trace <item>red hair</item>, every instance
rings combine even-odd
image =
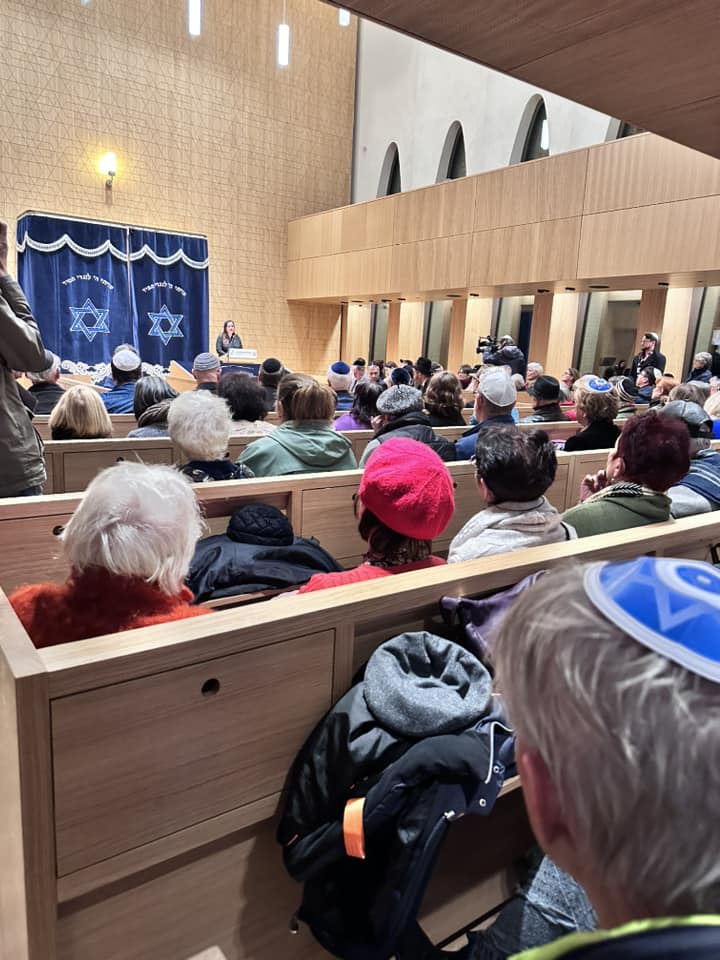
[[[678,482],[688,473],[690,466],[690,436],[686,424],[677,417],[661,417],[653,410],[645,414],[633,416],[626,420],[617,443],[617,452],[624,462],[623,479],[641,484],[656,491],[665,491]]]

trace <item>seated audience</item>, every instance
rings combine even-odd
[[[281,423],[273,433],[252,443],[243,451],[238,462],[247,465],[258,477],[354,469],[358,466],[349,439],[334,430],[332,425],[335,408],[335,395],[329,387],[320,385],[310,377],[299,374],[290,374],[283,378],[278,387],[277,408]]]
[[[417,358],[413,367],[413,382],[415,387],[424,395],[427,389],[433,372],[431,359],[422,356]]]
[[[489,930],[481,957],[516,955],[516,959],[659,960],[720,956],[720,920],[717,915],[720,836],[715,829],[715,786],[720,745],[717,644],[697,640],[720,636],[720,577],[714,567],[700,562],[645,557],[625,562],[567,566],[548,572],[520,596],[505,619],[493,653],[498,683],[516,739],[516,758],[532,830],[549,861],[572,876],[589,897],[599,928],[595,933],[571,936],[543,949],[518,954],[537,915],[564,918],[572,904],[560,898],[553,901],[547,886],[533,891],[513,938],[495,942]]]
[[[525,423],[551,422],[566,421],[570,419],[560,406],[561,392],[558,380],[550,376],[542,375],[537,377],[532,385],[533,389],[531,393],[533,406],[533,413],[523,418],[520,422]]]
[[[610,448],[614,446],[620,433],[619,428],[613,423],[618,411],[619,403],[611,385],[607,380],[591,376],[585,376],[575,381],[574,396],[577,421],[582,429],[576,434],[566,440],[564,450],[568,452]]]
[[[125,414],[133,412],[135,382],[141,378],[141,359],[137,352],[124,346],[120,349],[116,350],[111,359],[111,373],[113,385],[109,391],[101,395],[103,403],[109,414]]]
[[[61,373],[60,366],[60,357],[47,351],[47,359],[53,358],[46,369],[40,372],[28,371],[26,375],[33,385],[29,388],[29,394],[37,400],[33,412],[37,415],[46,415],[51,413],[55,406],[64,394],[64,390],[59,381]]]
[[[670,392],[677,386],[677,382],[673,376],[663,374],[656,382],[651,394],[650,407],[662,406],[668,402]]]
[[[194,360],[191,372],[197,383],[196,391],[206,391],[216,395],[221,374],[221,365],[218,357],[208,352],[204,352],[197,355]]]
[[[686,382],[701,382],[709,384],[712,378],[712,365],[713,359],[711,354],[707,352],[700,352],[694,357],[691,369],[686,378]]]
[[[168,425],[170,438],[179,448],[186,461],[179,469],[193,483],[243,479],[254,476],[253,472],[239,463],[235,463],[227,457],[228,445],[231,425],[229,409],[225,401],[209,392],[198,390],[184,393],[171,403],[168,415]]]
[[[349,389],[353,394],[358,383],[363,382],[367,380],[366,367],[366,360],[362,357],[358,357],[353,361],[352,368],[352,376]]]
[[[681,480],[690,470],[689,434],[685,425],[673,417],[662,417],[654,411],[627,419],[613,451],[609,452],[606,469],[585,477],[581,484],[580,504],[566,511],[562,517],[582,537],[669,520],[671,503],[666,491]]]
[[[511,379],[515,386],[518,394],[521,392],[526,392],[525,382],[525,378],[520,374],[512,374]]]
[[[221,377],[218,387],[218,396],[226,401],[232,415],[231,436],[267,435],[275,430],[275,425],[266,422],[266,393],[261,384],[252,377],[240,372],[229,372]]]
[[[704,409],[712,419],[713,427],[713,439],[720,439],[720,393],[714,393],[707,399],[703,405]]]
[[[527,364],[525,388],[529,395],[533,397],[535,384],[537,378],[543,375],[544,371],[543,365],[537,362],[531,362]]]
[[[709,385],[701,381],[690,382],[679,384],[673,388],[668,396],[669,401],[683,400],[695,403],[703,407],[709,397]]]
[[[205,538],[198,542],[186,581],[198,602],[262,591],[277,591],[306,583],[314,574],[339,572],[343,569],[325,549],[315,540],[295,536],[289,520],[277,507],[260,503],[248,503],[237,508],[231,516],[226,533]]]
[[[277,391],[277,387],[280,381],[287,371],[279,359],[270,357],[265,359],[259,368],[258,377],[258,381],[264,389],[265,397],[265,408],[266,412],[273,412],[275,408]]]
[[[457,371],[457,377],[462,390],[469,390],[472,386],[472,379],[473,369],[471,365],[467,364],[462,364]]]
[[[136,382],[134,396],[133,411],[139,426],[128,433],[129,437],[139,438],[148,437],[164,437],[169,436],[167,421],[168,412],[171,402],[179,395],[163,376],[153,375],[143,377]]]
[[[359,430],[367,430],[372,429],[372,419],[378,415],[377,406],[377,400],[386,388],[384,381],[374,383],[368,380],[359,382],[355,390],[353,406],[349,412],[343,414],[334,420],[334,429],[338,431]]]
[[[477,437],[488,427],[495,425],[514,425],[513,412],[517,398],[517,393],[513,380],[502,371],[491,371],[480,376],[477,383],[474,412],[475,424],[469,428],[455,444],[456,456],[457,460],[468,460],[474,457]]]
[[[575,383],[580,377],[580,372],[575,368],[569,368],[564,371],[560,378],[560,385],[563,396],[563,402],[573,402],[573,391]]]
[[[169,466],[141,464],[125,461],[101,471],[91,482],[62,535],[63,551],[72,569],[65,584],[47,583],[19,587],[8,599],[36,647],[44,647],[200,615],[210,611],[191,606],[193,595],[183,584],[201,528],[200,510],[192,489],[178,473]]]
[[[364,376],[359,380],[354,380],[350,367],[344,361],[337,361],[328,368],[327,377],[327,382],[335,396],[335,411],[346,411],[351,409],[353,402],[353,395],[350,387],[356,388],[359,382],[366,382],[368,378]]]
[[[634,381],[628,377],[617,376],[612,378],[613,390],[619,401],[619,405],[616,419],[620,420],[624,420],[631,416],[635,416],[638,412],[636,402],[638,391]]]
[[[710,416],[703,408],[689,401],[671,401],[661,409],[661,413],[666,416],[677,417],[685,423],[689,431],[691,459],[688,474],[667,491],[671,501],[671,515],[676,518],[709,512],[720,509],[720,451],[711,449],[713,426]]]
[[[575,532],[562,522],[557,510],[547,501],[545,494],[554,481],[557,467],[555,448],[544,431],[540,429],[523,432],[513,425],[490,425],[477,437],[475,459],[477,484],[480,495],[488,505],[466,523],[451,543],[447,561],[452,563],[543,544],[575,539]]]
[[[445,530],[454,512],[454,485],[446,466],[431,448],[412,439],[398,437],[391,439],[377,448],[367,462],[358,491],[359,517],[358,532],[368,546],[362,566],[346,572],[314,575],[299,592],[304,593],[335,586],[349,584],[443,564],[444,560],[431,555],[431,542]]]
[[[465,426],[465,422],[462,412],[464,405],[461,387],[456,376],[449,372],[441,372],[433,375],[429,382],[425,395],[425,409],[428,415],[431,426],[435,427],[456,426]]]
[[[382,380],[383,376],[383,370],[381,362],[377,361],[372,361],[367,368],[367,377],[370,382],[376,383]]]
[[[644,367],[639,372],[636,379],[636,385],[638,392],[635,401],[638,404],[649,404],[652,399],[652,394],[657,381],[655,370],[650,367]]]
[[[50,414],[48,425],[52,440],[102,439],[112,437],[112,424],[106,408],[99,394],[89,386],[78,384],[66,390]]]
[[[407,437],[428,445],[444,460],[449,461],[456,459],[454,444],[434,433],[427,415],[423,411],[423,397],[420,390],[409,386],[395,386],[381,394],[377,401],[378,416],[374,425],[376,432],[375,438],[370,441],[364,452],[360,462],[361,468],[365,465],[373,451],[391,438],[400,436]]]

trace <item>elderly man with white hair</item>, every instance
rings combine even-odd
[[[48,359],[53,358],[45,370],[38,372],[28,371],[26,375],[32,384],[28,391],[37,402],[33,412],[37,415],[46,415],[50,414],[65,392],[59,383],[61,373],[60,368],[60,357],[48,351]]]
[[[252,478],[255,474],[248,468],[227,458],[228,444],[232,426],[230,409],[224,400],[207,391],[190,391],[182,394],[172,401],[168,410],[167,422],[170,439],[180,448],[182,456],[187,461],[179,468],[193,483]]]
[[[202,526],[197,500],[187,480],[169,466],[121,462],[101,472],[91,483],[62,535],[63,550],[71,569],[66,583],[44,583],[19,587],[8,599],[37,648],[195,616],[209,611],[191,605],[194,595],[183,585]]]
[[[544,366],[538,362],[531,362],[527,364],[525,387],[530,396],[534,396],[534,384],[537,379],[544,374]]]
[[[712,355],[708,352],[703,351],[696,354],[693,359],[692,366],[684,382],[700,382],[710,384],[712,377],[712,365],[713,359]]]
[[[633,561],[578,565],[547,573],[511,607],[493,653],[497,677],[517,739],[516,755],[529,817],[537,840],[552,862],[569,874],[584,888],[596,913],[599,931],[575,934],[521,955],[526,960],[557,958],[607,960],[720,957],[720,832],[717,826],[717,778],[720,767],[720,570],[704,562],[643,557]],[[544,913],[550,913],[546,888]]]

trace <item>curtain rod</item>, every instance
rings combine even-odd
[[[69,216],[42,211],[32,210],[26,210],[17,217],[18,222],[23,217],[32,215],[64,220],[72,222],[82,222],[98,224],[123,229],[152,230],[167,233],[172,233],[176,235],[207,240],[207,235],[191,233],[186,231],[170,230],[160,227],[152,227],[134,224],[122,223],[118,223],[102,220],[95,218],[85,218]]]

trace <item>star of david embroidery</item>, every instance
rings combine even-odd
[[[90,343],[98,333],[109,334],[110,330],[108,323],[109,310],[95,306],[89,297],[81,307],[68,307],[73,317],[69,332],[81,332]],[[84,319],[89,316],[94,319],[94,325],[88,326]]]
[[[183,314],[171,314],[167,306],[164,303],[160,310],[156,313],[148,312],[147,315],[151,321],[151,326],[148,335],[153,336],[160,337],[166,347],[171,339],[177,337],[182,338],[185,336],[180,329],[180,324],[183,319]],[[166,319],[170,323],[167,330],[163,329],[162,324]]]

